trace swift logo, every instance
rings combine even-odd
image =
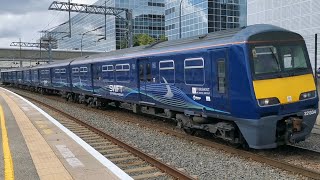
[[[108,86],[110,93],[110,95],[120,96],[124,96],[123,91],[124,93],[124,86],[118,85],[110,85]]]
[[[167,81],[164,77],[162,77],[166,85],[167,91],[166,95],[164,97],[168,98],[172,98],[174,95],[172,92],[171,88]]]
[[[120,85],[109,85],[109,90],[110,92],[121,93],[123,92],[124,87]]]

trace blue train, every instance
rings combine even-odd
[[[266,149],[305,140],[310,134],[318,114],[318,95],[304,39],[299,34],[271,25],[252,25],[245,28],[223,31],[187,39],[157,43],[148,46],[126,49],[102,54],[83,57],[30,68],[6,70],[1,72],[2,83],[26,87],[41,92],[58,93],[67,99],[97,107],[105,106],[112,102],[115,106],[125,105],[131,108],[134,113],[147,113],[173,119],[188,133],[192,133],[196,130],[201,130],[209,132],[215,136],[236,144],[245,144],[254,149]]]

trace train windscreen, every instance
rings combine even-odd
[[[250,51],[249,51],[251,59],[250,62],[254,79],[262,79],[277,78],[293,76],[301,75],[305,74],[312,73],[310,62],[308,57],[308,53],[304,43],[305,42],[300,40],[296,41],[286,41],[282,39],[281,41],[272,40],[270,41],[261,41],[261,38],[260,41],[256,41],[250,45]]]
[[[274,45],[262,46],[258,45],[253,47],[251,53],[252,51],[252,57],[253,71],[255,76],[260,79],[267,75],[280,76],[288,76],[305,74],[310,72],[305,53],[302,46],[296,45],[288,46],[290,45],[280,46],[272,46]]]

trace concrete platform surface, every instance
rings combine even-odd
[[[124,172],[82,140],[77,136],[63,126],[53,118],[30,102],[19,96],[7,90],[0,88],[0,118],[2,110],[5,117],[1,118],[1,132],[0,137],[3,142],[0,146],[0,153],[5,163],[0,163],[0,168],[5,171],[0,171],[0,179],[10,178],[11,175],[18,179],[30,180],[43,179],[47,180],[54,179],[60,180],[77,179],[92,179],[96,180],[103,179],[133,179]],[[7,136],[8,144],[4,143]]]

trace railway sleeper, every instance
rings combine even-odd
[[[165,176],[167,174],[160,172],[155,172],[157,173],[142,174],[143,175],[131,176],[131,177],[136,180],[143,179],[153,178],[161,176]]]
[[[119,152],[120,151],[124,151],[124,149],[120,148],[116,148],[112,149],[104,149],[100,151],[99,152],[104,155],[110,153],[117,151]]]
[[[105,157],[111,158],[114,157],[119,157],[120,156],[121,157],[131,155],[133,154],[126,152],[123,153],[118,153],[105,155]]]
[[[117,164],[117,166],[123,169],[124,169],[130,166],[131,167],[144,165],[148,164],[144,161],[140,160],[139,161],[129,162],[125,162]]]
[[[102,150],[106,149],[110,149],[120,147],[117,145],[105,145],[103,146],[98,146],[100,147],[95,146],[95,149],[99,151]]]
[[[104,141],[100,142],[94,142],[89,144],[92,146],[99,146],[97,147],[101,146],[110,145],[113,143],[107,141]]]
[[[124,172],[128,173],[132,173],[141,172],[148,171],[157,170],[157,168],[150,166],[146,166],[144,167],[130,168],[124,170]]]
[[[126,156],[128,157],[114,158],[110,158],[108,159],[114,163],[119,163],[125,161],[138,160],[141,158],[134,156]]]
[[[103,143],[106,141],[103,139],[93,139],[89,140],[85,140],[85,142],[91,145],[95,143]]]
[[[102,138],[99,136],[91,136],[89,137],[85,137],[81,138],[83,137],[80,138],[83,139],[85,141],[94,140],[98,140]]]

